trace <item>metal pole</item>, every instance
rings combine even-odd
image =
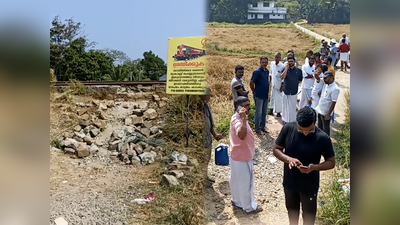
[[[186,118],[186,148],[189,147],[189,95],[187,95],[187,103]]]

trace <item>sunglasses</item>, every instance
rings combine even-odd
[[[303,134],[307,133],[305,134],[311,134],[315,133],[315,125],[313,129],[314,130],[309,131],[305,131],[298,129],[296,130],[300,133]]]

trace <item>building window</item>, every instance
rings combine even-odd
[[[270,3],[268,2],[264,2],[263,5],[263,7],[270,7]]]
[[[279,17],[280,15],[281,14],[276,15]]]

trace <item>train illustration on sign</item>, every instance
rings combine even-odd
[[[207,52],[206,51],[202,49],[196,48],[181,44],[177,46],[177,53],[173,56],[171,57],[175,59],[175,61],[190,60],[198,58],[203,56],[207,54]]]

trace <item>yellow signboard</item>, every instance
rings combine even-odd
[[[205,95],[206,79],[206,55],[207,55],[205,43],[205,37],[188,37],[186,38],[169,38],[168,49],[167,76],[166,91],[167,94],[194,95]]]

